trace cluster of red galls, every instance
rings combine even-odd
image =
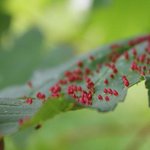
[[[110,96],[109,98],[108,94],[112,96],[112,95],[116,96],[120,96],[119,95],[118,91],[110,88],[104,88],[103,92],[106,94],[104,97],[102,95],[98,95],[98,99],[101,100],[110,101]]]
[[[83,61],[78,61],[76,66],[75,69],[66,71],[65,70],[63,78],[59,80],[56,84],[49,88],[50,96],[47,97],[43,92],[38,92],[36,95],[37,98],[43,102],[49,97],[49,98],[56,97],[56,98],[61,96],[64,94],[66,94],[77,101],[77,102],[82,104],[85,105],[92,105],[92,100],[95,93],[96,85],[96,84],[92,79],[93,75],[95,75],[95,73],[100,73],[102,66],[105,66],[112,70],[112,72],[109,76],[109,78],[105,78],[103,82],[103,84],[105,87],[97,97],[98,101],[106,100],[104,101],[109,102],[111,100],[111,96],[115,96],[115,97],[119,96],[119,92],[115,89],[113,89],[109,88],[109,84],[110,80],[114,79],[118,73],[118,69],[115,65],[115,63],[121,55],[118,53],[117,49],[121,48],[121,45],[119,45],[115,44],[111,46],[112,50],[112,51],[108,57],[110,63],[101,64],[97,64],[94,69],[94,65],[91,65],[92,70],[88,67],[86,67],[99,59],[92,55],[85,61],[90,61],[87,63],[83,63]],[[146,66],[150,64],[150,57],[147,55],[150,55],[150,35],[142,37],[138,38],[137,38],[128,42],[128,46],[133,46],[144,41],[149,41],[149,45],[145,50],[144,54],[138,55],[138,54],[135,48],[132,49],[132,55],[129,55],[128,51],[124,52],[124,57],[126,61],[130,61],[130,57],[134,58],[133,62],[131,64],[130,69],[139,73],[144,76],[146,73],[150,74],[150,69]],[[129,87],[130,85],[128,78],[124,75],[122,75],[122,82],[125,87]],[[19,125],[22,125],[25,121],[29,119],[30,118],[26,117],[23,119],[19,119]],[[26,103],[30,105],[34,102],[32,98],[26,98]],[[28,82],[28,86],[31,88],[33,87],[31,82]]]
[[[130,69],[133,71],[135,71],[141,75],[144,76],[147,74],[150,74],[150,70],[148,66],[149,64],[150,66],[150,56],[149,58],[150,54],[150,44],[145,50],[143,54],[139,55],[138,55],[136,50],[135,47],[132,51],[134,58],[134,60],[131,64]]]
[[[119,53],[117,53],[116,49],[121,47],[117,45],[113,45],[112,47],[111,58],[111,63],[102,64],[98,64],[99,67],[95,66],[95,70],[93,72],[93,65],[91,69],[84,64],[89,64],[87,63],[83,63],[83,61],[78,61],[76,66],[75,69],[66,71],[65,70],[63,78],[61,79],[54,85],[49,89],[50,94],[51,95],[47,97],[57,97],[55,98],[62,96],[63,94],[67,94],[78,102],[82,104],[88,105],[92,105],[92,99],[95,92],[95,90],[96,84],[92,81],[92,77],[95,73],[99,73],[102,66],[106,66],[112,70],[112,72],[109,76],[109,78],[105,78],[103,82],[105,87],[106,85],[108,88],[104,88],[103,90],[104,96],[100,95],[96,96],[99,100],[103,100],[110,101],[110,99],[109,95],[119,96],[118,90],[112,89],[108,87],[110,81],[108,80],[114,79],[117,74],[118,74],[118,70],[116,66],[115,65],[116,60],[120,57]],[[132,56],[134,57],[134,61],[132,62],[130,67],[132,71],[137,71],[141,73],[141,75],[145,75],[145,71],[147,70],[147,66],[138,66],[137,63],[143,63],[150,64],[150,58],[146,56],[148,55],[146,54],[150,54],[150,46],[144,51],[147,52],[141,55],[138,55],[136,50],[134,47],[132,50]],[[145,37],[142,37],[135,40],[130,41],[128,45],[134,45],[150,38],[149,36]],[[123,75],[122,78],[122,83],[123,83],[125,87],[129,87],[130,85],[129,81],[125,75]],[[43,101],[46,99],[46,95],[42,92],[38,92],[36,96],[39,99]],[[124,52],[124,59],[128,61],[131,57],[128,52]],[[92,63],[97,60],[96,56],[89,56],[88,60]],[[25,103],[32,104],[33,101],[32,98],[27,98]],[[82,86],[81,85],[82,82]]]

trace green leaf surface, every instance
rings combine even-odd
[[[7,98],[0,98],[0,135],[8,134],[16,131],[20,128],[18,121],[21,119],[26,121],[26,117],[32,118],[29,122],[25,123],[25,127],[41,122],[58,114],[65,111],[74,110],[82,108],[93,108],[99,111],[104,112],[115,110],[114,109],[118,103],[124,100],[127,93],[128,88],[141,81],[144,77],[149,75],[149,58],[150,60],[149,51],[149,35],[144,37],[136,38],[132,40],[127,40],[105,46],[92,52],[89,54],[76,58],[70,62],[66,64],[52,70],[48,70],[44,72],[36,72],[31,80],[32,87],[23,86],[21,87],[15,87],[13,93],[11,89],[9,89],[0,93],[0,97],[9,97]],[[80,87],[80,91],[76,90],[72,94],[68,94],[68,90],[70,86]],[[61,90],[54,92],[50,92],[50,88],[54,86],[60,86]],[[109,92],[104,93],[104,88],[108,89],[115,90],[119,93],[116,95]],[[71,78],[78,74],[80,78],[70,79],[70,74],[69,77],[65,75],[67,71],[71,72]],[[139,69],[135,70],[131,69],[131,64],[135,61]],[[26,103],[26,98],[32,98],[33,102],[31,105]],[[46,96],[46,98],[39,98],[36,94],[40,92]],[[88,87],[87,85],[90,81],[86,82],[88,77],[94,85]],[[124,75],[129,84],[125,85],[123,78]],[[60,82],[60,80],[68,80],[63,86]],[[125,56],[125,51],[128,51],[129,58],[127,60]],[[98,95],[103,96],[103,100],[99,100]],[[114,73],[114,78],[110,78],[110,74]],[[58,98],[52,95],[55,94],[61,95]],[[105,79],[108,79],[108,84],[104,83]],[[117,69],[117,72],[114,72],[114,68],[112,65]],[[133,50],[136,50],[136,54],[134,56]],[[76,73],[77,68],[81,73]],[[82,62],[83,66],[79,65],[79,62]],[[145,55],[143,60],[140,59]],[[87,95],[89,96],[90,93],[90,99]]]
[[[8,30],[11,22],[11,19],[12,19],[10,15],[2,11],[1,8],[0,8],[0,19],[2,23],[0,23],[0,40],[2,35],[4,35],[4,33],[6,33],[6,32]],[[2,4],[0,4],[1,6],[0,7],[2,6]],[[0,2],[1,3],[1,2]]]
[[[34,100],[33,104],[31,105],[26,104],[24,100],[9,98],[0,98],[0,134],[1,136],[7,134],[9,134],[18,130],[19,126],[19,120],[22,119],[27,119],[33,116],[37,111],[41,105],[41,102],[39,101]]]

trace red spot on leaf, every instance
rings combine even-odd
[[[106,95],[108,92],[108,91],[105,87],[104,90],[103,90]]]
[[[110,74],[110,78],[113,79],[114,78],[114,74]]]
[[[112,95],[113,94],[113,90],[110,88],[108,88],[108,93]]]
[[[138,68],[137,63],[133,61],[131,64],[131,68],[134,72],[134,70],[138,70]]]
[[[27,104],[31,105],[33,103],[33,99],[31,98],[27,98],[26,101]]]
[[[83,62],[82,61],[78,61],[77,64],[78,67],[83,67]]]
[[[103,97],[100,95],[98,95],[98,98],[99,100],[103,100]]]
[[[126,76],[122,76],[122,79],[124,86],[128,87],[129,86],[129,82]]]
[[[127,51],[124,53],[124,56],[127,61],[128,59],[129,61],[129,55]]]
[[[118,96],[119,95],[118,91],[114,90],[113,91],[114,96]]]
[[[44,100],[46,97],[44,93],[40,92],[38,92],[36,96],[38,99]]]
[[[110,99],[108,96],[105,96],[105,99],[107,102],[111,100]]]
[[[108,85],[109,83],[107,79],[105,79],[104,82],[104,84]]]
[[[132,51],[133,56],[136,57],[137,56],[137,52],[135,48],[133,48]]]

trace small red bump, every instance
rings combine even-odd
[[[85,68],[85,74],[87,75],[91,74],[91,70],[89,68]]]
[[[117,68],[113,68],[113,73],[117,74],[118,73],[118,69]]]
[[[82,91],[82,87],[80,86],[78,86],[77,89],[78,91]]]
[[[20,118],[18,121],[19,126],[21,126],[22,125],[30,119],[29,116],[25,116],[24,118]]]
[[[18,120],[18,122],[19,126],[23,125],[24,121],[22,118]]]
[[[113,90],[109,88],[108,89],[108,93],[112,95],[113,94]]]
[[[88,90],[89,89],[93,89],[94,87],[94,83],[93,82],[89,82],[87,85]]]
[[[109,47],[112,49],[112,50],[120,48],[121,46],[117,44],[114,44]]]
[[[141,72],[141,76],[145,76],[145,72]]]
[[[33,103],[33,99],[31,98],[27,98],[26,101],[26,103],[30,105],[31,104]]]
[[[87,95],[88,100],[92,100],[92,95],[93,94],[89,93]]]
[[[113,92],[114,96],[118,96],[120,94],[115,90],[113,90]]]
[[[132,41],[132,40],[128,42],[129,47],[130,46],[134,46],[135,45],[135,41]]]
[[[70,71],[65,71],[64,74],[67,78],[68,77],[72,76],[72,72]]]
[[[143,54],[138,57],[138,58],[141,63],[145,63],[144,62],[146,59],[146,54]]]
[[[127,61],[128,59],[129,61],[129,55],[127,51],[124,53],[124,56]]]
[[[147,58],[146,64],[150,64],[150,58]]]
[[[72,74],[69,78],[68,76],[68,81],[70,82],[74,82],[76,79],[77,78],[73,75]]]
[[[148,47],[144,50],[149,54],[150,54],[150,47]]]
[[[92,55],[90,55],[89,58],[92,62],[93,61],[95,60],[95,57]]]
[[[46,97],[44,93],[38,92],[36,96],[38,99],[45,99]]]
[[[75,99],[78,98],[76,94],[74,94],[71,96]]]
[[[127,87],[129,86],[129,82],[126,76],[122,76],[122,80],[124,85]]]
[[[108,91],[105,87],[104,90],[103,90],[106,95],[108,92]]]
[[[57,85],[52,85],[54,86],[50,87],[49,91],[51,91],[53,93],[57,93],[61,91],[61,86],[60,88],[59,84],[55,84]]]
[[[83,62],[82,61],[78,61],[77,64],[78,67],[83,67]]]
[[[142,70],[142,66],[138,66],[138,71],[141,72]]]
[[[110,68],[112,68],[112,69],[116,68],[115,64],[113,63],[114,64],[110,64]]]
[[[147,67],[145,66],[143,66],[143,70],[147,70]]]
[[[114,78],[114,74],[110,74],[110,78],[114,79],[112,78]]]
[[[77,86],[75,85],[73,87],[72,85],[72,89],[75,91],[73,92],[77,92]]]
[[[70,95],[74,94],[74,91],[72,87],[73,86],[69,86],[67,91],[68,93],[68,95]]]
[[[108,96],[105,96],[105,99],[107,102],[111,100],[110,99]]]
[[[63,79],[65,80],[61,79],[63,80],[59,80],[59,82],[62,86],[63,85],[67,84],[67,80]]]
[[[82,75],[82,70],[79,68],[78,68],[73,71],[76,75]]]
[[[103,97],[100,95],[98,95],[98,98],[99,100],[103,100]]]
[[[138,70],[138,66],[137,66],[136,62],[133,61],[131,64],[131,66],[130,66],[132,70]]]
[[[104,82],[107,86],[108,84],[109,83],[107,79],[105,79]]]
[[[86,79],[85,79],[87,83],[91,82],[91,79],[87,77]]]
[[[83,97],[82,97],[79,99],[82,104],[86,104],[87,99]]]

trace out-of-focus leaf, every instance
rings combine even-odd
[[[5,50],[1,50],[0,53],[0,66],[1,70],[0,75],[0,88],[3,88],[9,85],[24,83],[31,75],[32,71],[39,65],[40,56],[42,56],[42,36],[40,32],[38,30],[34,29],[31,31],[30,31],[18,39],[14,42],[14,46],[12,48]]]
[[[61,47],[55,47],[50,49],[52,50],[46,50],[43,40],[43,36],[40,31],[36,29],[32,29],[26,33],[21,37],[17,39],[12,47],[4,50],[0,50],[0,66],[1,70],[0,75],[0,87],[1,89],[9,85],[10,86],[16,84],[22,84],[27,81],[33,72],[33,70],[42,69],[44,70],[48,67],[53,67],[54,65],[58,65],[67,60],[71,58],[74,54],[72,46],[64,45]]]
[[[150,24],[149,26],[150,18],[150,10],[149,8],[150,2],[146,0],[143,1],[139,0],[136,1],[136,6],[134,1],[126,0],[127,1],[116,0],[112,1],[106,0],[107,1],[104,0],[104,4],[106,1],[106,5],[108,2],[108,5],[99,8],[98,5],[96,9],[92,9],[90,14],[84,25],[80,33],[79,34],[79,40],[82,39],[86,39],[78,42],[82,47],[82,49],[86,50],[96,46],[100,43],[107,43],[113,40],[117,40],[134,36],[145,33],[149,33],[150,31]],[[96,0],[100,3],[102,1]],[[141,11],[138,10],[143,10],[141,14]],[[134,7],[134,12],[133,10]]]
[[[1,21],[0,26],[0,39],[1,37],[9,28],[11,21],[11,16],[8,14],[7,14],[0,10],[0,23]],[[1,5],[1,4],[0,3],[0,5]]]
[[[0,150],[4,150],[4,139],[0,137]]]
[[[112,0],[93,0],[93,8],[98,8],[109,5],[110,3],[111,5]]]

